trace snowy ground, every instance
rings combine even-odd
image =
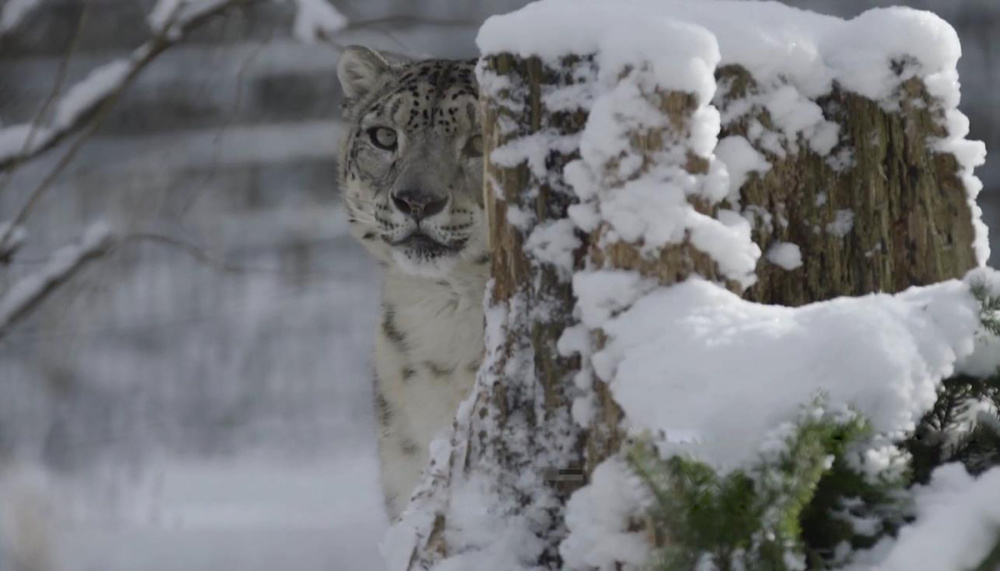
[[[96,571],[255,570],[293,569],[297,571],[328,570],[372,570],[382,568],[376,545],[385,526],[377,486],[377,460],[367,449],[356,454],[304,465],[282,465],[258,458],[211,464],[176,464],[157,469],[157,479],[134,491],[132,514],[114,518],[98,512],[62,523],[56,539],[61,571]]]

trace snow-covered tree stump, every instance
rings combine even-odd
[[[484,196],[488,213],[493,277],[487,296],[486,356],[472,395],[460,408],[452,434],[432,447],[432,465],[386,545],[392,569],[637,569],[656,559],[663,570],[754,568],[805,570],[807,561],[825,566],[847,543],[825,544],[808,553],[805,536],[822,535],[850,493],[822,483],[833,472],[866,489],[856,517],[891,512],[876,484],[865,484],[868,472],[884,486],[900,482],[899,438],[934,404],[936,388],[972,351],[982,314],[967,281],[951,280],[986,260],[985,234],[974,199],[979,187],[971,169],[982,160],[982,145],[965,141],[967,123],[957,110],[957,39],[944,21],[914,11],[873,11],[850,23],[769,4],[730,2],[545,0],[486,24],[478,37],[487,163]],[[832,297],[898,291],[920,284],[936,284],[907,292],[799,306]],[[573,15],[565,35],[550,25]],[[980,276],[997,292],[1000,281],[986,272]],[[849,529],[827,542],[854,539]],[[683,512],[693,502],[701,518]]]

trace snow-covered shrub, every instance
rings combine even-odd
[[[632,470],[649,486],[655,501],[650,511],[652,524],[663,545],[654,556],[654,568],[660,571],[681,571],[711,565],[719,569],[759,569],[792,570],[806,568],[806,561],[818,563],[831,558],[835,551],[822,548],[852,540],[863,531],[868,538],[887,530],[882,521],[891,521],[899,512],[900,493],[905,482],[900,471],[888,467],[874,478],[860,470],[849,457],[870,444],[871,425],[854,411],[828,411],[822,398],[803,408],[797,420],[777,428],[753,466],[724,473],[692,457],[676,455],[664,460],[650,441],[638,441],[624,453]],[[865,530],[857,530],[851,522],[863,519],[868,524]]]
[[[935,524],[919,506],[946,465],[956,491],[964,484],[971,488],[977,477],[1000,465],[1000,374],[985,378],[959,374],[942,382],[933,408],[925,413],[913,431],[894,441],[873,431],[871,423],[855,410],[831,408],[823,395],[801,409],[797,419],[774,428],[750,465],[727,471],[684,453],[663,454],[647,434],[623,453],[629,468],[648,488],[652,501],[647,510],[651,534],[660,546],[650,558],[656,571],[721,570],[882,569],[878,554],[920,528]],[[969,290],[980,304],[980,335],[997,338],[996,317],[1000,302],[983,283],[972,281]],[[947,567],[954,569],[992,570],[1000,561],[1000,536],[993,539],[987,530],[978,547],[993,545],[985,559],[972,557],[977,567]],[[1000,508],[989,514],[1000,530]],[[907,561],[911,556],[898,550],[895,557]]]

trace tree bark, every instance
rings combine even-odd
[[[743,296],[752,301],[794,306],[844,295],[859,295],[875,292],[897,292],[911,286],[928,284],[960,277],[976,265],[972,215],[955,156],[933,150],[932,141],[946,136],[943,114],[919,78],[911,78],[901,85],[899,111],[887,111],[879,103],[835,87],[832,93],[817,100],[826,119],[840,125],[840,141],[834,153],[846,149],[852,164],[839,170],[799,140],[798,151],[781,157],[757,144],[756,150],[766,156],[772,167],[765,175],[752,174],[740,189],[741,206],[770,214],[770,221],[757,217],[752,237],[765,253],[774,242],[796,243],[802,254],[803,265],[789,272],[762,257],[757,268],[758,282]],[[729,86],[721,101],[721,108],[758,93],[757,83],[744,68],[730,65],[717,70],[718,84]],[[767,130],[775,127],[767,109],[758,107],[737,121],[723,125],[719,138],[735,135],[747,137],[751,123],[758,122]],[[839,211],[853,217],[851,229],[842,237],[834,229]]]

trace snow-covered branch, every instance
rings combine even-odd
[[[64,247],[51,254],[45,266],[33,273],[20,279],[0,296],[0,338],[4,337],[13,326],[25,318],[45,300],[50,294],[67,281],[89,262],[103,256],[112,245],[113,239],[111,232],[105,224],[97,223],[89,227],[78,242]]]
[[[111,107],[144,69],[166,50],[182,41],[187,34],[205,24],[214,17],[234,8],[275,0],[160,0],[147,18],[153,37],[132,51],[130,56],[110,62],[94,69],[83,79],[68,89],[55,105],[56,109],[51,121],[43,126],[37,121],[0,127],[0,172],[8,171],[51,150],[67,139],[82,131],[105,109]],[[295,4],[294,36],[303,42],[320,42],[340,51],[345,47],[335,40],[337,34],[345,31],[380,27],[384,25],[423,24],[442,26],[470,26],[476,23],[467,20],[393,16],[351,22],[328,0],[289,0]],[[13,12],[17,4],[27,0],[16,0],[4,6]]]
[[[14,29],[34,10],[38,7],[42,0],[9,0],[0,7],[0,38]]]
[[[162,0],[154,11],[156,28],[152,37],[133,51],[129,57],[110,62],[91,71],[87,77],[70,87],[57,103],[53,119],[48,125],[20,124],[0,129],[0,172],[9,170],[24,162],[40,156],[81,131],[108,111],[144,69],[162,53],[182,40],[184,35],[209,21],[213,17],[235,7],[263,0],[208,0],[201,2],[172,2],[169,11],[162,7],[167,1]]]

